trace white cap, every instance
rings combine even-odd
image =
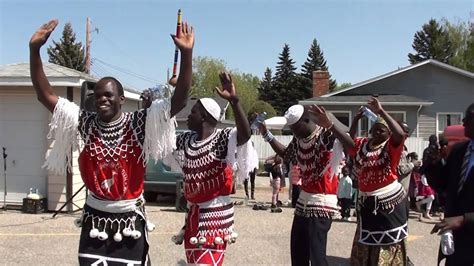
[[[209,98],[202,98],[199,100],[208,113],[217,121],[220,121],[221,113],[221,109],[217,102],[213,99]]]
[[[286,125],[292,125],[298,122],[302,116],[304,112],[304,108],[303,106],[298,104],[299,105],[294,105],[289,108],[288,109],[285,113],[284,116],[285,117],[287,121]]]

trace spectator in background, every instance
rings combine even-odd
[[[291,204],[292,208],[295,208],[301,189],[301,183],[302,185],[301,176],[301,169],[296,160],[296,159],[292,161],[291,165],[290,176],[290,180],[291,188],[289,189],[290,193]]]
[[[463,118],[464,134],[469,140],[455,144],[446,158],[442,158],[441,151],[435,153],[431,153],[426,162],[425,172],[429,183],[438,193],[442,192],[446,192],[445,218],[433,228],[432,233],[436,233],[443,234],[447,232],[452,232],[454,244],[454,253],[446,256],[446,261],[445,265],[449,266],[454,265],[474,265],[474,259],[473,245],[474,235],[474,102],[466,110],[464,120]],[[439,261],[444,257],[440,251]]]
[[[283,173],[283,160],[280,155],[276,155],[274,159],[274,161],[271,167],[271,184],[273,189],[272,192],[272,197],[271,212],[275,212],[278,213],[283,212],[281,208],[277,206],[278,199],[280,188],[280,183],[282,178],[284,178]]]
[[[339,180],[338,191],[338,200],[341,207],[341,212],[342,220],[347,221],[349,221],[351,207],[352,201],[352,181],[349,175],[349,169],[347,166],[343,166],[341,176]]]
[[[408,154],[407,148],[404,144],[404,149],[401,155],[399,164],[397,168],[398,178],[398,180],[403,187],[407,192],[410,191],[410,186],[411,174],[415,166],[418,167],[421,165],[421,162],[417,160],[410,159],[409,160],[407,156]],[[408,125],[404,122],[398,122],[405,134],[405,139],[408,138],[409,134],[409,129]]]

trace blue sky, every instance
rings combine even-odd
[[[412,51],[413,34],[431,18],[468,21],[470,14],[474,9],[474,0],[454,1],[382,1],[303,1],[299,0],[273,1],[263,0],[197,1],[150,1],[113,0],[90,1],[52,1],[0,0],[0,65],[23,62],[28,62],[28,42],[31,35],[40,25],[52,18],[58,18],[60,22],[47,45],[60,38],[64,23],[71,22],[79,40],[85,41],[86,16],[90,17],[93,28],[99,28],[99,33],[92,33],[92,58],[98,58],[92,69],[97,76],[114,75],[126,85],[139,89],[143,89],[165,81],[167,69],[172,67],[174,47],[169,34],[174,32],[176,27],[176,13],[179,8],[183,9],[184,20],[188,21],[195,27],[196,37],[194,56],[207,56],[224,60],[230,68],[262,77],[266,67],[274,68],[285,43],[290,45],[292,57],[298,68],[305,62],[312,39],[317,39],[324,53],[331,74],[339,83],[346,82],[356,83],[393,70],[408,65],[407,54]],[[139,78],[114,70],[118,68],[145,78]],[[46,49],[42,49],[43,60],[47,61]]]

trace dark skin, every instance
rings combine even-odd
[[[232,78],[230,74],[222,71],[219,75],[221,86],[215,88],[220,97],[228,101],[234,112],[237,131],[237,145],[243,145],[250,139],[251,133],[249,124],[245,114],[239,102],[235,87],[232,81]],[[217,121],[211,116],[210,116],[202,105],[199,100],[193,107],[187,121],[189,129],[197,132],[199,141],[207,138],[214,132]]]
[[[289,126],[293,134],[298,138],[305,138],[309,136],[316,130],[318,126],[325,128],[329,128],[336,137],[340,140],[342,144],[345,149],[350,149],[355,146],[354,142],[350,136],[345,132],[337,125],[332,123],[332,122],[327,115],[326,110],[322,107],[315,105],[313,105],[307,108],[306,107],[302,116],[299,121],[292,125]],[[282,144],[275,139],[269,142],[273,150],[280,156],[284,156],[287,147]],[[266,125],[262,122],[259,126],[261,134],[265,135],[267,131]]]
[[[449,230],[456,230],[460,228],[464,225],[465,220],[463,215],[458,216],[450,217],[445,217],[441,222],[436,224],[433,228],[431,232],[432,234],[437,233],[440,235]],[[470,140],[474,140],[474,104],[471,104],[467,109],[465,113],[465,117],[463,120],[464,132],[465,136],[469,138]],[[442,159],[443,155],[439,152],[435,152],[430,155],[430,161],[435,163]]]
[[[58,24],[58,20],[53,19],[39,28],[32,36],[29,43],[30,53],[30,71],[32,82],[36,92],[39,101],[51,112],[53,112],[58,100],[58,96],[54,92],[44,72],[40,54],[40,49],[47,41],[49,37]],[[177,80],[176,89],[174,94],[171,99],[171,116],[173,116],[185,107],[191,85],[192,65],[192,52],[194,44],[194,31],[192,27],[186,23],[184,23],[179,37],[172,35],[171,36],[176,46],[180,49],[181,55],[180,74]],[[116,84],[110,80],[99,80],[94,89],[97,111],[99,118],[105,122],[110,122],[119,118],[122,112],[121,107],[125,100],[125,96],[121,95]]]
[[[387,140],[392,136],[392,144],[395,146],[402,144],[405,139],[405,133],[399,123],[392,118],[384,109],[376,97],[372,97],[367,104],[367,107],[373,111],[376,114],[380,115],[386,122],[388,127],[382,124],[378,123],[374,124],[371,130],[371,138],[369,141],[370,144],[375,146],[381,144]],[[362,106],[357,113],[354,118],[349,132],[352,137],[355,137],[355,133],[358,125],[358,121],[363,117]]]

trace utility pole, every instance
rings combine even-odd
[[[87,17],[86,28],[86,45],[85,64],[85,73],[90,74],[91,67],[90,52],[90,22],[89,17]]]

